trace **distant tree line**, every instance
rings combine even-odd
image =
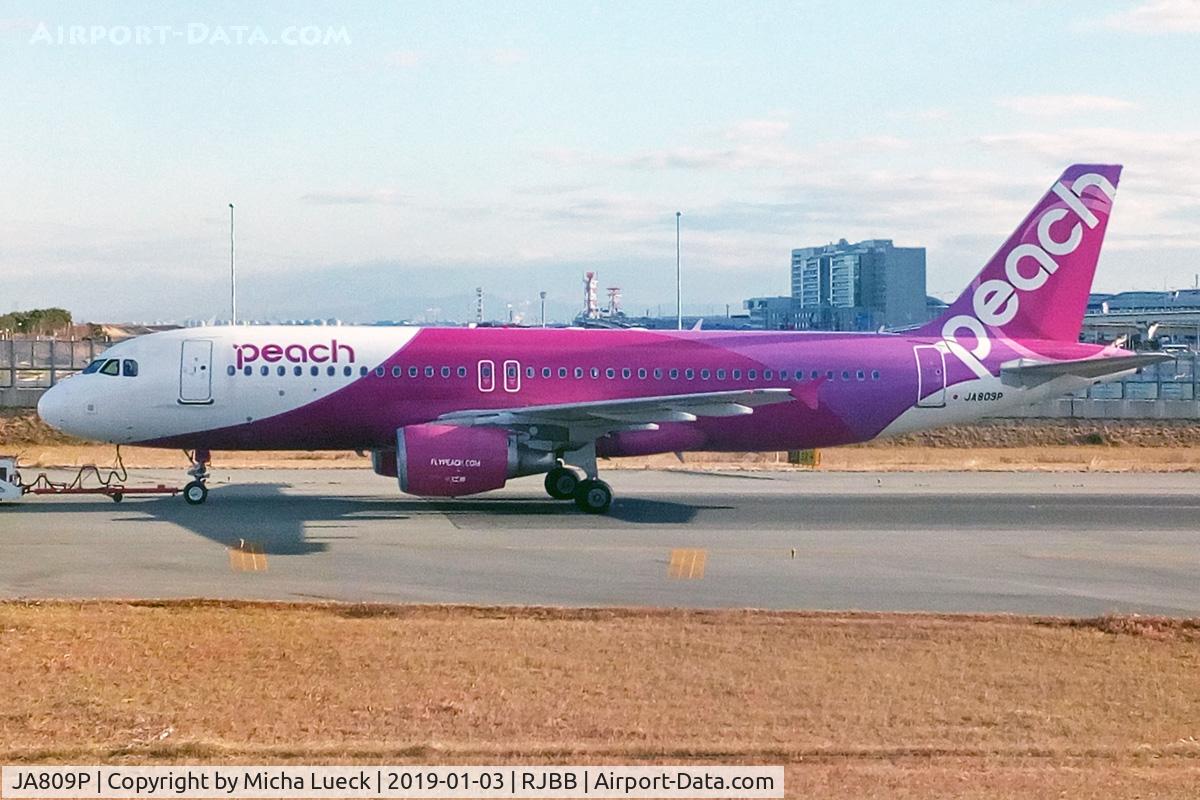
[[[25,311],[16,311],[0,315],[0,333],[12,336],[18,334],[37,336],[49,336],[69,333],[73,323],[71,313],[62,308],[48,308]]]

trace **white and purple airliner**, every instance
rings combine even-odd
[[[105,442],[186,449],[194,463],[184,497],[191,504],[204,503],[211,450],[285,449],[369,451],[377,474],[398,478],[401,491],[422,496],[461,496],[501,488],[510,478],[545,473],[545,491],[588,512],[604,513],[613,501],[610,487],[598,478],[597,457],[690,451],[757,451],[825,447],[978,419],[1130,373],[1161,358],[1077,341],[1121,168],[1107,165],[1075,165],[1067,169],[943,317],[912,331],[884,333],[655,331],[631,330],[252,326],[177,330],[149,335],[115,345],[81,373],[47,391],[37,409],[44,421],[68,433]]]

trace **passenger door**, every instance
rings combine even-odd
[[[180,373],[180,382],[179,403],[184,404],[208,404],[212,402],[212,340],[186,340],[182,343]]]

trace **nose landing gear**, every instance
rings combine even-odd
[[[211,461],[211,455],[209,451],[199,449],[193,452],[186,452],[192,465],[186,473],[194,479],[183,488],[184,501],[191,505],[199,505],[206,502],[208,494],[206,482],[209,477],[208,466]]]

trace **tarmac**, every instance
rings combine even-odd
[[[394,481],[359,470],[241,470],[216,473],[207,505],[192,507],[179,497],[127,498],[120,505],[99,497],[42,497],[0,507],[0,598],[221,598],[539,605],[693,607],[1010,613],[1085,616],[1114,612],[1200,616],[1200,474],[699,472],[614,470],[603,474],[617,494],[610,516],[590,516],[543,494],[540,477],[515,480],[502,491],[463,500],[424,500],[400,495]],[[180,483],[181,474],[139,470],[129,484]]]

